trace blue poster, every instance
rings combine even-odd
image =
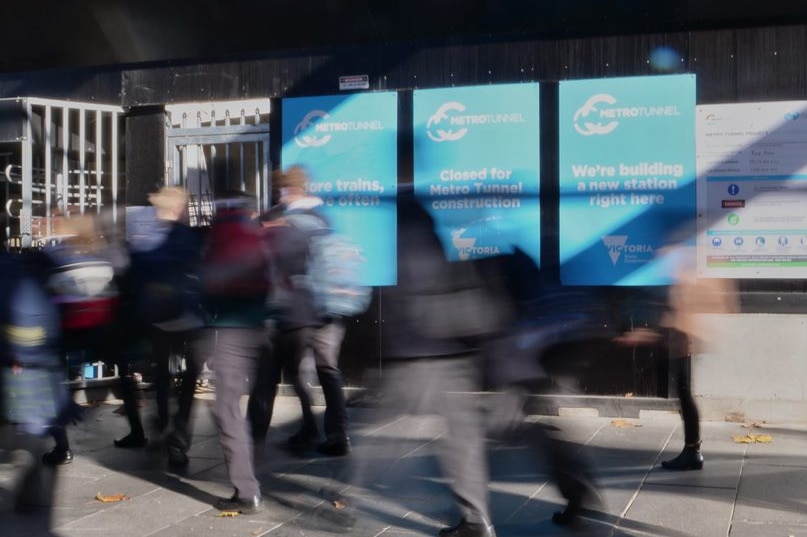
[[[336,231],[351,236],[359,246],[367,260],[362,277],[363,284],[372,286],[394,285],[397,277],[396,204],[397,178],[397,93],[375,93],[283,99],[282,104],[282,134],[283,144],[281,157],[283,170],[297,163],[306,166],[311,174],[310,193],[324,199],[324,211]]]
[[[568,285],[662,285],[672,282],[669,266],[660,254],[664,246],[692,241],[696,235],[695,150],[695,75],[671,75],[590,80],[564,81],[559,84],[559,172],[560,192],[559,227],[561,282]]]
[[[449,259],[471,259],[511,252],[517,247],[540,263],[540,216],[539,193],[540,175],[539,86],[535,83],[420,90],[413,91],[414,190],[435,219],[439,236]]]

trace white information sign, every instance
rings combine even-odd
[[[351,76],[339,76],[339,90],[346,90],[369,89],[369,75],[355,75]]]
[[[807,278],[807,101],[784,101],[778,102],[713,105],[698,106],[696,123],[698,225],[698,268],[700,277],[743,278]]]

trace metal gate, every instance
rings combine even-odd
[[[254,196],[257,209],[262,211],[268,208],[271,201],[269,142],[269,122],[270,100],[259,100],[180,104],[167,106],[166,158],[169,169],[167,183],[182,186],[190,192],[189,215],[191,225],[200,226],[208,225],[213,214],[215,199],[231,191],[241,191]]]
[[[4,228],[7,247],[13,249],[28,248],[46,240],[52,233],[52,220],[58,214],[68,216],[72,213],[98,212],[108,208],[112,221],[117,224],[119,195],[124,185],[121,172],[122,109],[117,106],[33,98],[0,99],[0,162],[3,166],[1,195],[6,219]]]

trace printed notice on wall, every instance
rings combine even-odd
[[[698,267],[700,276],[736,278],[807,278],[807,101],[782,101],[778,102],[707,105],[697,107],[697,155],[699,224],[698,247]]]
[[[308,192],[323,199],[322,209],[334,230],[351,236],[361,249],[367,261],[363,267],[362,281],[366,286],[393,285],[397,278],[396,204],[397,194],[397,94],[390,92],[284,99],[282,103],[283,118],[282,123],[283,143],[281,159],[284,170],[295,164],[304,165],[312,175]]]
[[[566,81],[559,84],[559,155],[560,209],[559,216],[561,280],[565,285],[660,285],[670,283],[673,276],[670,265],[660,253],[667,246],[695,239],[695,86],[694,74],[610,79]]]
[[[449,259],[460,260],[487,257],[512,252],[518,248],[539,264],[540,245],[539,179],[540,175],[539,104],[539,85],[534,83],[418,90],[413,93],[414,172],[415,192],[435,219],[438,233]]]

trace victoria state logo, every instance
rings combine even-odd
[[[436,142],[453,141],[460,140],[469,130],[465,127],[455,130],[445,128],[445,124],[450,122],[449,112],[464,112],[467,108],[462,104],[455,101],[451,101],[445,103],[439,107],[437,111],[428,119],[426,127],[429,138]]]
[[[307,133],[315,131],[312,128],[316,123],[330,117],[328,113],[322,110],[312,110],[306,115],[294,129],[294,140],[297,145],[302,148],[319,147],[328,143],[333,137],[329,134],[318,136]]]
[[[459,260],[465,260],[496,255],[500,254],[505,241],[500,228],[501,222],[501,216],[491,216],[470,222],[466,227],[453,228],[450,232],[451,243],[455,250]]]
[[[599,110],[598,105],[612,105],[617,102],[615,98],[609,94],[601,93],[590,97],[575,113],[573,118],[575,130],[584,136],[599,135],[605,135],[611,133],[618,125],[619,121],[611,121],[607,123],[588,121],[585,120],[593,114],[599,115]]]
[[[624,262],[641,262],[649,260],[653,255],[654,251],[652,245],[628,243],[628,235],[608,235],[601,238],[604,246],[606,247],[610,259],[615,267],[619,261],[621,256],[625,254]],[[650,256],[646,259],[641,255]]]

